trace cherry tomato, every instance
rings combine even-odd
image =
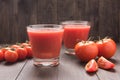
[[[9,47],[4,47],[6,48],[2,48],[1,51],[5,54],[6,51],[12,49]]]
[[[21,46],[25,47],[26,46],[31,46],[29,41],[25,41],[27,42],[21,44]]]
[[[89,61],[85,66],[85,70],[88,72],[96,72],[98,69],[98,65],[96,61],[94,60],[96,59],[93,59]]]
[[[14,44],[16,45],[12,45],[11,48],[19,48],[21,46]]]
[[[6,51],[5,54],[5,60],[8,62],[16,62],[18,58],[18,53],[17,55],[16,51],[9,49],[11,50]]]
[[[79,59],[83,62],[87,62],[92,59],[96,58],[96,57],[98,54],[98,49],[96,43],[92,41],[84,41],[77,43],[75,46],[75,54],[77,57]]]
[[[97,62],[99,67],[103,69],[110,69],[114,68],[115,64],[109,61],[102,56],[98,59],[98,61]]]
[[[25,48],[20,48],[22,47],[18,48],[17,47],[16,51],[18,54],[18,58],[19,60],[23,60],[26,59],[27,55],[27,52]]]
[[[4,54],[0,49],[0,61],[3,61],[4,59]]]
[[[96,42],[96,43],[98,47],[98,52],[99,50],[98,55],[99,57],[102,56],[106,58],[110,58],[115,54],[116,50],[116,44],[112,39],[108,38],[109,39],[103,39]]]
[[[32,58],[33,56],[32,52],[32,48],[29,46],[24,47],[26,48],[27,52],[27,56],[28,58]]]

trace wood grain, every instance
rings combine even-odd
[[[26,30],[26,26],[30,24],[45,23],[60,23],[61,21],[70,20],[86,20],[91,22],[91,26],[90,36],[96,37],[95,38],[96,40],[98,35],[99,36],[102,38],[104,38],[106,36],[112,37],[116,42],[119,42],[120,38],[120,0],[0,0],[0,42],[1,44],[6,43],[12,43],[21,42],[25,42],[26,39],[28,39]]]
[[[37,22],[37,8],[36,10],[37,5],[36,7],[37,1],[35,0],[18,0],[17,3],[18,7],[17,10],[18,10],[17,14],[17,18],[18,22],[16,28],[17,26],[18,32],[18,41],[21,42],[19,41],[24,42],[25,42],[27,38],[27,34],[26,27],[27,26],[31,24],[36,24]]]
[[[10,32],[7,30],[10,30],[9,23],[9,13],[10,1],[8,0],[0,0],[0,43],[4,43],[2,42],[7,43],[10,41],[10,37],[8,36],[10,36]]]
[[[105,36],[109,36],[113,38],[114,40],[118,41],[119,39],[118,40],[119,35],[118,37],[119,33],[118,35],[119,31],[119,27],[118,29],[119,24],[118,11],[118,7],[117,3],[118,5],[118,0],[113,0],[115,1],[111,0],[100,0],[99,3],[99,33],[101,34],[98,34],[102,37],[100,38],[104,38]]]
[[[77,12],[76,4],[76,0],[57,0],[57,15],[58,13],[57,18],[58,22],[69,20],[73,20],[77,18],[77,14],[76,10]]]
[[[0,79],[7,80],[15,80],[21,71],[24,66],[26,62],[27,61],[24,61],[15,63],[12,64],[4,62],[0,62],[0,68],[1,66],[0,73],[1,71],[0,78]]]
[[[99,22],[99,15],[98,17],[99,13],[99,0],[87,0],[81,1],[83,0],[77,0],[78,2],[77,1],[78,9],[78,14],[79,20],[85,20],[90,22],[91,28],[89,36],[94,37],[96,39],[99,34],[99,24],[98,26]]]
[[[37,19],[38,23],[43,23],[41,24],[50,23],[57,23],[57,0],[38,0],[37,14]]]
[[[118,0],[118,9],[119,21],[119,42],[120,40],[120,7],[119,3],[120,5],[120,0]]]

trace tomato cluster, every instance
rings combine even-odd
[[[106,59],[108,59],[112,57],[112,55],[113,57],[116,51],[116,45],[115,41],[110,38],[105,38],[96,42],[92,41],[83,41],[79,42],[76,44],[74,50],[75,48],[75,54],[80,61],[84,62],[88,62],[85,67],[86,71],[91,72],[97,71],[98,67],[105,69],[110,69],[114,67],[114,64],[111,62]],[[98,60],[96,63],[95,59],[98,58]]]
[[[100,57],[102,56],[108,59],[110,58],[115,54],[116,50],[116,43],[110,38],[106,38],[101,40],[100,40],[96,42],[92,41],[82,41],[76,44],[75,49],[75,54],[78,58],[79,59],[84,62],[88,62],[88,61],[97,57],[97,56]]]
[[[0,61],[6,60],[4,61],[11,62],[12,63],[17,61],[20,60],[25,60],[27,58],[32,58],[32,56],[33,58],[32,51],[30,43],[29,43],[25,42],[27,43],[22,43],[16,44],[2,48],[0,50]]]

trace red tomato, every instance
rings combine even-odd
[[[31,45],[27,42],[26,43],[22,43],[21,45],[22,47],[29,46]]]
[[[27,56],[28,58],[32,58],[33,56],[32,52],[32,48],[29,46],[24,47],[26,48],[27,52]]]
[[[98,49],[96,44],[92,41],[84,41],[77,43],[75,46],[75,54],[78,58],[79,59],[83,62],[86,62],[92,59],[96,58],[96,57],[98,54]]]
[[[21,46],[17,45],[12,45],[11,48],[19,48]]]
[[[98,69],[98,65],[96,61],[94,60],[96,59],[93,59],[89,61],[85,66],[85,70],[88,72],[96,72]]]
[[[17,47],[16,51],[18,54],[18,58],[19,60],[23,60],[26,59],[27,53],[26,49],[24,48],[20,48],[22,47],[18,48]]]
[[[103,57],[101,56],[98,60],[97,62],[99,67],[103,69],[110,69],[114,68],[115,64],[109,61]]]
[[[16,51],[13,50],[9,50],[5,52],[5,60],[8,62],[16,62],[18,58],[18,53],[17,55]]]
[[[109,38],[110,39],[104,39],[97,42],[96,43],[98,47],[98,52],[99,50],[98,55],[99,57],[102,56],[106,58],[110,58],[115,54],[116,50],[116,44],[113,40]]]
[[[4,53],[8,50],[12,49],[8,47],[4,48],[3,48],[0,50]]]
[[[3,61],[4,59],[4,54],[0,49],[0,61]]]

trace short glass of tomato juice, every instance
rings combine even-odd
[[[34,56],[33,61],[35,66],[40,67],[46,67],[57,66],[59,64],[60,48],[61,50],[62,41],[63,31],[64,31],[62,26],[61,25],[53,24],[34,24],[36,25],[31,25],[27,26],[27,31],[29,39],[30,40],[33,53],[33,58]]]
[[[64,45],[66,50],[65,53],[74,55],[75,54],[74,49],[75,45],[79,42],[83,40],[86,41],[88,39],[90,28],[90,23],[88,21],[84,21],[76,20],[78,21],[72,20],[74,21],[65,21],[61,22],[62,27],[63,25],[64,31],[63,39]]]

